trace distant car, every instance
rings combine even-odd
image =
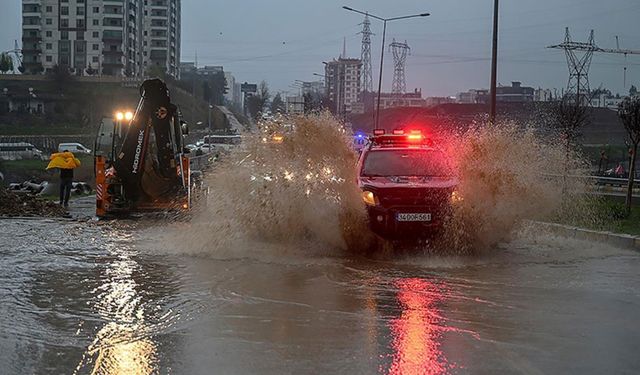
[[[79,143],[61,143],[58,147],[58,152],[63,152],[68,151],[73,153],[86,154],[91,154],[92,150]]]
[[[15,143],[0,143],[0,159],[5,160],[19,160],[28,159],[45,160],[46,157],[41,150],[37,149],[33,144],[24,142],[19,142]]]

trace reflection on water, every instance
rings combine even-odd
[[[157,346],[149,336],[148,328],[145,322],[145,306],[138,291],[139,287],[134,278],[134,272],[139,271],[139,265],[124,251],[115,250],[117,258],[107,267],[105,282],[94,291],[99,299],[95,307],[99,315],[107,321],[104,327],[99,330],[94,340],[83,355],[83,359],[77,367],[75,373],[91,367],[91,374],[107,374],[111,375],[128,374],[138,374],[143,375],[157,372]]]
[[[440,349],[441,339],[441,332],[439,324],[443,320],[436,305],[442,299],[442,293],[439,287],[433,283],[423,279],[415,278],[397,280],[394,284],[398,290],[397,297],[401,309],[400,317],[393,319],[390,323],[392,337],[393,361],[388,371],[389,374],[397,375],[430,374],[444,374],[448,372],[449,366]]]

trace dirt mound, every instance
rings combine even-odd
[[[4,188],[0,188],[0,216],[19,217],[32,216],[61,217],[66,214],[66,210],[56,203],[44,200],[28,194],[16,194],[11,192]]]

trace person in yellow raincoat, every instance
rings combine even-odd
[[[69,200],[74,176],[74,169],[81,165],[80,160],[75,157],[73,153],[67,151],[60,153],[55,153],[50,156],[50,162],[47,167],[47,170],[55,168],[60,169],[60,204],[67,208],[69,204]]]

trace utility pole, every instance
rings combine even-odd
[[[493,124],[496,118],[497,80],[497,67],[498,45],[498,29],[499,7],[499,0],[494,0],[493,30],[492,51],[491,81],[490,96],[490,105],[489,122]]]
[[[577,42],[572,39],[568,27],[565,30],[565,39],[563,43],[546,47],[553,49],[560,49],[565,51],[569,73],[569,80],[567,86],[567,91],[562,94],[568,96],[575,95],[575,101],[578,106],[584,104],[584,94],[589,100],[590,92],[589,80],[588,76],[592,58],[594,53],[598,53],[621,54],[625,56],[625,63],[627,55],[635,55],[640,54],[640,50],[621,49],[617,39],[617,48],[613,49],[600,47],[595,43],[594,30],[590,31],[588,42]],[[575,52],[582,52],[581,56]]]
[[[363,66],[362,79],[362,85],[361,90],[363,93],[367,93],[372,92],[372,75],[371,52],[371,36],[374,34],[371,32],[370,25],[371,23],[368,15],[365,15],[365,18],[362,24],[363,26],[362,37],[361,58]]]
[[[430,15],[429,13],[425,13],[389,18],[384,18],[351,8],[347,6],[341,7],[346,10],[364,15],[378,20],[383,22],[382,46],[381,51],[380,66],[378,86],[377,101],[377,105],[376,109],[374,113],[374,129],[378,129],[380,108],[381,92],[382,78],[384,59],[385,40],[386,34],[386,25],[388,21],[393,21],[419,17],[426,17]]]
[[[392,87],[392,94],[400,96],[406,92],[406,82],[405,73],[406,59],[410,52],[410,48],[405,40],[405,43],[397,42],[394,38],[393,41],[389,46],[392,52],[394,60],[394,71]]]

